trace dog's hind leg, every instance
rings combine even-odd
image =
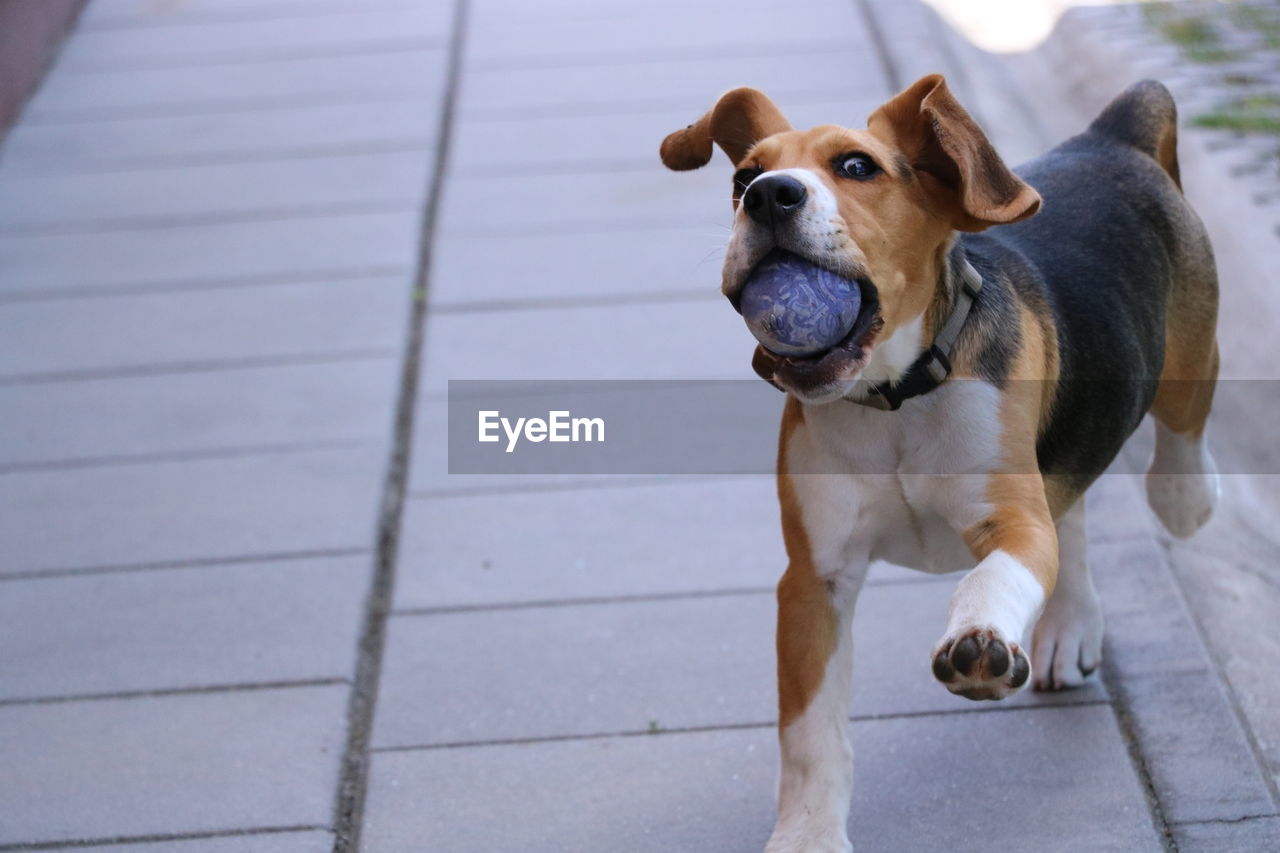
[[[1177,277],[1169,296],[1164,364],[1157,393],[1151,410],[1156,423],[1155,451],[1145,479],[1149,503],[1165,527],[1176,537],[1190,536],[1208,521],[1220,495],[1219,474],[1206,442],[1205,428],[1214,395],[1219,361],[1215,330],[1217,310],[1217,283],[1212,254],[1202,230],[1186,241],[1185,257],[1178,260],[1183,273]]]
[[[1035,628],[1032,650],[1033,683],[1036,690],[1059,690],[1077,687],[1099,666],[1102,651],[1103,619],[1101,604],[1090,575],[1086,554],[1087,542],[1085,502],[1083,496],[1056,522],[1059,548],[1059,568],[1056,586]]]

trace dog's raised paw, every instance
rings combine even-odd
[[[933,675],[951,692],[972,700],[996,700],[1006,698],[1021,689],[1028,681],[1031,669],[1029,659],[1017,643],[1006,641],[994,628],[974,628],[963,630],[944,638],[934,652],[932,662]]]

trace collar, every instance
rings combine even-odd
[[[859,399],[847,398],[851,402],[885,411],[897,411],[905,400],[928,393],[943,383],[952,371],[951,357],[956,341],[983,286],[983,279],[967,259],[962,259],[960,269],[960,286],[955,306],[928,350],[916,359],[897,382],[873,385],[867,395]]]

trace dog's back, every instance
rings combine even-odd
[[[1068,476],[1081,488],[1107,467],[1148,410],[1179,434],[1202,429],[1217,363],[1214,340],[1217,288],[1212,252],[1201,222],[1182,196],[1176,150],[1176,107],[1164,85],[1144,80],[1117,97],[1084,132],[1016,170],[1044,199],[1037,217],[964,240],[979,254],[1018,252],[1028,260],[1037,273],[1012,283],[1027,298],[1042,300],[1053,314],[1058,340],[1059,375],[1052,413],[1037,443],[1042,472]]]

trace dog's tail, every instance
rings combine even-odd
[[[1181,189],[1180,174],[1177,156],[1177,110],[1172,95],[1164,85],[1156,80],[1146,79],[1132,85],[1113,100],[1090,125],[1089,131],[1126,144],[1154,158],[1169,175],[1176,185]]]

